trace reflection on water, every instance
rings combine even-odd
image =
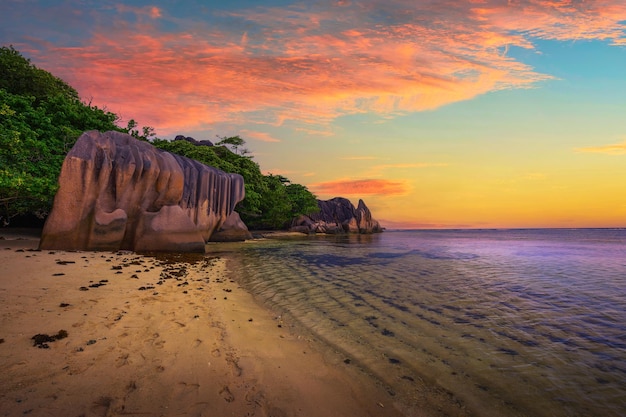
[[[374,235],[247,243],[229,249],[237,260],[232,264],[243,285],[266,303],[285,312],[342,353],[350,363],[363,367],[385,383],[397,398],[410,406],[420,404],[431,393],[428,387],[437,384],[443,394],[458,400],[474,415],[501,416],[619,416],[626,410],[626,230],[500,230],[496,231],[401,231]]]

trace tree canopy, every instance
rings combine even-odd
[[[3,89],[10,93],[18,95],[30,96],[34,97],[36,104],[59,95],[69,99],[79,100],[79,96],[76,90],[59,78],[44,70],[38,68],[31,64],[30,60],[26,59],[15,49],[11,46],[7,47],[0,47],[0,67],[2,75],[0,79],[0,89]]]
[[[64,158],[82,132],[89,130],[122,130],[115,123],[118,119],[117,115],[81,102],[76,91],[62,80],[43,70],[37,68],[11,47],[0,47],[0,221],[6,224],[12,217],[29,214],[44,217],[50,210],[57,187],[57,181]]]
[[[214,146],[198,146],[183,140],[169,141],[156,138],[153,127],[140,128],[132,118],[124,129],[116,125],[121,119],[115,114],[82,102],[76,90],[59,78],[33,65],[11,46],[0,48],[0,222],[7,224],[13,217],[33,214],[43,219],[49,212],[58,186],[57,181],[64,158],[81,134],[88,130],[108,131],[113,130],[126,132],[141,140],[151,140],[156,147],[191,158],[229,173],[238,173],[244,177],[246,197],[236,208],[245,223],[251,228],[280,228],[286,226],[293,217],[318,211],[317,200],[304,186],[292,183],[283,176],[263,175],[258,164],[251,159],[248,149],[244,148],[245,140],[238,136],[224,137]]]

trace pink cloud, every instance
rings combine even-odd
[[[244,136],[244,140],[248,138],[264,142],[280,142],[280,140],[273,137],[269,134],[268,133],[245,130],[242,130],[240,135]]]
[[[167,32],[160,30],[160,22],[181,23],[165,11],[154,7],[118,6],[118,12],[131,12],[142,18],[136,26],[119,19],[105,26],[96,26],[92,36],[81,46],[68,47],[47,45],[39,52],[31,50],[35,62],[74,85],[83,97],[142,124],[154,126],[161,135],[208,128],[216,122],[282,125],[288,121],[298,130],[332,133],[327,127],[338,116],[373,112],[384,117],[432,109],[501,89],[530,88],[552,77],[506,55],[510,45],[534,50],[534,39],[576,40],[587,39],[609,41],[615,45],[625,44],[624,25],[619,22],[626,20],[626,3],[620,0],[578,2],[533,0],[516,2],[484,1],[460,2],[425,2],[410,0],[380,0],[365,3],[339,2],[316,2],[281,8],[260,8],[228,14],[229,18],[242,20],[242,27],[219,28],[199,20],[182,25],[183,29]]]
[[[394,181],[382,179],[363,179],[361,180],[339,180],[314,184],[310,184],[308,187],[313,193],[321,195],[344,196],[383,195],[405,195],[408,191],[408,185],[403,181]]]
[[[489,20],[491,24],[504,30],[520,32],[527,37],[533,37],[543,39],[566,40],[611,40],[615,42],[623,42],[625,35],[623,22],[626,15],[626,3],[619,1],[599,1],[582,2],[566,0],[561,1],[539,0],[532,0],[527,2],[521,2],[513,6],[504,6],[481,9],[489,15]]]

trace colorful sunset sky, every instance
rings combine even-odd
[[[390,228],[626,227],[626,0],[408,0],[334,1],[248,0],[211,1],[3,0],[0,4],[0,43],[13,46],[36,65],[74,85],[83,100],[121,115],[123,126],[131,117],[140,124],[154,127],[159,138],[172,139],[178,134],[216,141],[216,136],[240,135],[264,172],[282,175],[307,187],[321,199],[344,196],[356,203],[361,197],[384,227]]]

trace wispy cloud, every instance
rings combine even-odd
[[[338,159],[343,160],[353,161],[366,160],[375,160],[380,159],[380,158],[373,156],[350,156],[346,157],[341,157]]]
[[[423,162],[419,163],[407,163],[385,164],[381,164],[372,166],[366,175],[374,177],[379,177],[383,176],[383,172],[390,170],[409,170],[429,168],[446,167],[450,164],[444,163],[436,163]]]
[[[372,168],[379,170],[397,169],[416,168],[442,167],[450,165],[446,163],[432,163],[425,162],[421,163],[407,163],[385,164],[377,165]]]
[[[575,149],[576,152],[585,153],[599,153],[613,155],[622,155],[626,154],[626,141],[622,142],[622,143],[606,145],[600,146],[584,147]]]
[[[415,221],[403,221],[391,220],[380,218],[379,221],[385,228],[390,229],[440,229],[463,228],[467,228],[478,227],[475,225],[468,224],[448,223],[427,223]]]
[[[544,173],[538,172],[531,172],[523,176],[523,179],[531,181],[540,181],[545,180],[549,177]]]
[[[247,130],[242,130],[241,133],[244,137],[245,138],[243,139],[248,138],[264,142],[280,142],[280,140],[276,138],[275,138],[269,134],[264,132],[259,132]]]
[[[140,17],[148,17],[152,19],[156,19],[162,17],[162,11],[159,7],[153,6],[135,7],[127,5],[122,4],[118,4],[114,7],[121,13],[128,12],[132,13]]]
[[[385,195],[387,196],[394,195],[403,195],[408,193],[409,189],[408,184],[404,181],[396,181],[381,179],[363,179],[357,180],[342,179],[334,181],[310,184],[309,189],[316,194],[322,195],[343,196]]]
[[[54,44],[36,40],[36,30],[29,40],[21,40],[35,62],[75,85],[82,95],[127,117],[132,117],[165,133],[207,128],[216,123],[252,123],[280,125],[290,121],[296,129],[329,133],[327,126],[339,116],[363,113],[376,113],[383,117],[431,109],[502,89],[529,88],[552,78],[507,55],[508,47],[513,46],[534,50],[536,39],[573,40],[600,40],[623,46],[626,5],[622,0],[604,0],[580,2],[539,0],[508,2],[492,0],[464,2],[441,2],[406,0],[376,0],[368,2],[328,1],[300,3],[280,8],[256,8],[217,15],[198,10],[197,16],[183,20],[168,8],[120,6],[94,21],[92,32],[86,33],[82,44]],[[91,14],[106,13],[95,9]]]

